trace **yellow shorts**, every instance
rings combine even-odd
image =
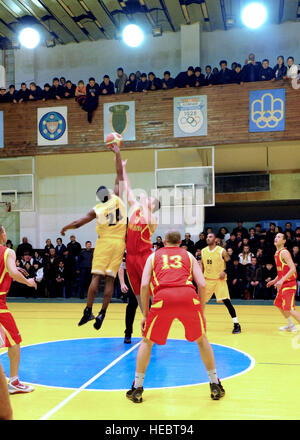
[[[219,302],[225,299],[230,299],[229,289],[228,288],[227,282],[228,281],[219,279],[215,280],[205,279],[206,285],[206,302],[208,302],[211,298],[213,294],[215,294],[216,300]]]
[[[125,248],[125,240],[120,239],[98,238],[95,247],[93,257],[92,265],[92,269],[91,273],[98,275],[107,275],[115,278],[117,274],[123,259]]]

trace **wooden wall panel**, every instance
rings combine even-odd
[[[71,153],[105,151],[106,148],[103,141],[103,103],[112,102],[135,100],[136,108],[136,141],[126,142],[125,148],[134,149],[147,148],[190,147],[199,146],[280,141],[300,140],[300,90],[295,90],[287,83],[282,81],[274,83],[249,83],[242,86],[234,84],[200,88],[180,89],[143,93],[117,95],[99,98],[99,106],[95,114],[92,124],[87,123],[87,113],[81,110],[76,102],[67,100],[42,102],[30,102],[19,104],[0,104],[0,110],[4,110],[4,129],[5,147],[0,152],[0,157],[6,157],[60,153]],[[272,89],[286,87],[286,132],[248,133],[249,119],[249,90]],[[199,137],[173,138],[173,96],[188,96],[202,94],[207,95],[208,105],[208,135]],[[53,147],[37,147],[37,107],[61,106],[68,105],[69,145]]]

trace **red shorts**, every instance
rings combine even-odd
[[[274,301],[274,305],[280,309],[286,311],[295,310],[295,297],[297,289],[297,283],[295,280],[294,282],[290,282],[282,285],[282,287],[278,292],[276,297]]]
[[[128,279],[130,283],[132,290],[135,295],[140,295],[140,292],[142,276],[145,264],[148,258],[152,253],[151,251],[141,254],[132,255],[126,254],[126,268]]]
[[[14,319],[10,312],[7,310],[0,309],[0,347],[10,347],[14,345],[18,344],[22,341],[21,336],[17,327]]]
[[[203,315],[201,303],[194,289],[187,287],[180,287],[176,288],[166,288],[157,292],[147,318],[143,336],[148,339],[160,345],[165,345],[171,325],[174,319],[178,319],[183,325],[185,329],[185,337],[188,341],[192,342],[200,338],[206,331],[206,326],[205,319]]]

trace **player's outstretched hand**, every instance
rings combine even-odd
[[[36,291],[37,289],[37,285],[34,279],[35,278],[31,278],[27,280],[28,282],[27,286],[28,285],[30,287],[34,287]]]
[[[61,235],[64,236],[65,236],[65,232],[64,227],[60,232]]]
[[[266,285],[267,288],[272,287],[270,286],[274,285],[274,280],[270,280]]]
[[[128,288],[126,284],[124,283],[125,284],[121,284],[121,289],[122,293],[127,293],[129,289]]]
[[[127,160],[129,159],[124,159],[126,160],[122,160],[122,164],[123,168],[125,168],[127,163]]]
[[[142,336],[145,328],[146,320],[146,319],[144,316],[141,321],[141,328]]]
[[[17,269],[23,276],[28,277],[29,275],[27,271],[25,269],[18,267]]]
[[[112,143],[110,147],[110,148],[115,154],[120,153],[120,149],[116,143]]]

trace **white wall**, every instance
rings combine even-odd
[[[76,82],[80,79],[87,80],[89,76],[94,76],[98,81],[102,80],[103,75],[108,73],[114,81],[116,74],[116,69],[121,65],[128,74],[132,71],[138,70],[148,72],[152,70],[160,77],[167,68],[175,76],[181,69],[181,37],[180,32],[174,33],[169,32],[160,37],[153,38],[152,35],[147,36],[142,46],[136,49],[125,46],[123,42],[114,40],[105,40],[70,44],[51,48],[40,47],[33,52],[27,49],[15,50],[16,83],[18,87],[22,81],[35,80],[41,85],[52,80],[53,76],[64,76]],[[203,69],[207,63],[217,67],[220,60],[225,58],[230,65],[234,60],[243,64],[246,56],[251,52],[255,53],[258,59],[269,58],[271,65],[275,65],[277,56],[282,54],[286,57],[293,55],[297,63],[300,63],[300,47],[299,43],[300,27],[300,22],[291,22],[278,25],[267,25],[257,30],[243,28],[225,31],[202,32],[200,40],[201,65]]]

